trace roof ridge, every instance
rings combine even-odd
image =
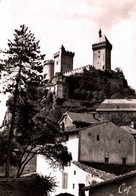
[[[111,176],[111,177],[107,179],[110,179],[114,177],[116,177],[116,175],[102,170],[95,168],[91,166],[89,166],[81,162],[77,161],[75,161],[71,162],[81,169],[85,171],[85,172],[92,173],[103,179],[103,180],[108,177]],[[103,178],[102,174],[106,174],[105,175]],[[87,169],[92,169],[90,171]]]

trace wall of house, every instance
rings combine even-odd
[[[80,140],[79,144],[80,144],[79,148],[80,152],[80,158],[79,156],[80,161],[93,162],[101,163],[120,164],[120,165],[124,164],[131,165],[135,164],[135,140],[133,136],[126,131],[118,127],[112,123],[108,122],[109,123],[104,123],[99,125],[87,128],[84,130],[80,131]]]
[[[136,174],[135,176],[128,178],[120,180],[115,181],[109,184],[97,187],[92,189],[93,190],[88,191],[89,193],[90,191],[89,196],[118,196],[135,196],[136,194]]]
[[[76,196],[80,195],[79,194],[79,184],[85,184],[83,185],[88,186],[93,183],[92,182],[96,181],[94,182],[99,182],[103,181],[102,179],[98,178],[98,177],[84,171],[72,163],[71,162],[71,166],[70,167],[66,167],[64,171],[64,173],[67,173],[68,174],[68,178],[67,189],[64,189],[61,191],[70,193]],[[88,193],[86,193],[86,196],[88,196]]]
[[[75,124],[74,124],[68,115],[67,115],[63,118],[62,123],[64,123],[64,130],[68,128],[66,127],[72,128],[76,128]]]
[[[72,163],[71,164],[71,165],[64,168],[65,169],[59,168],[51,168],[50,164],[49,166],[49,161],[42,155],[38,155],[37,158],[37,173],[38,173],[45,176],[45,175],[54,177],[57,183],[57,188],[56,186],[55,192],[51,193],[51,196],[57,195],[57,194],[66,192],[76,196],[78,196],[79,192],[79,184],[85,184],[83,185],[88,186],[93,182],[100,182],[103,180],[99,178],[98,177],[84,171]],[[88,193],[86,193],[86,196],[88,196]]]
[[[77,161],[78,161],[79,156],[78,158],[79,144],[79,137],[78,139],[76,135],[71,135],[73,136],[69,136],[69,140],[66,142],[67,148],[68,146],[68,150],[72,155],[72,160]]]

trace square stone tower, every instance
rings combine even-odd
[[[54,75],[56,75],[56,73],[60,73],[60,72],[62,73],[73,70],[73,58],[75,54],[72,52],[66,51],[63,45],[62,45],[58,52],[54,54]]]
[[[93,66],[97,69],[104,70],[102,71],[106,70],[110,71],[111,69],[111,54],[112,46],[104,34],[103,36],[102,33],[101,28],[99,31],[99,37],[97,41],[92,45],[93,53]]]

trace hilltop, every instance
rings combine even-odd
[[[69,111],[80,112],[86,112],[93,111],[98,107],[100,103],[106,99],[120,99],[127,98],[129,99],[136,98],[135,90],[130,87],[122,71],[118,68],[114,71],[104,71],[98,70],[91,66],[89,71],[85,69],[84,69],[83,73],[77,73],[73,75],[69,76],[66,76],[65,80],[69,87],[69,97],[68,99],[64,99],[58,98],[53,94],[51,92],[47,94],[46,104],[48,116],[50,113],[53,118],[53,113],[56,120],[58,120],[63,112]]]

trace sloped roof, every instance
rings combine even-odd
[[[90,190],[96,187],[98,187],[109,184],[115,182],[119,182],[119,180],[126,179],[131,177],[136,176],[136,170],[132,171],[128,173],[122,174],[124,175],[116,176],[108,180],[106,180],[102,182],[92,185],[84,187],[82,190],[85,191]]]
[[[95,124],[101,122],[101,119],[100,119],[96,117],[94,117],[92,113],[80,113],[70,112],[66,112],[68,113],[64,113],[59,122],[61,122],[63,118],[63,117],[68,115],[70,118],[72,122],[81,122],[89,124]]]
[[[73,161],[72,163],[78,167],[86,172],[90,173],[104,180],[108,180],[116,177],[116,175],[112,174],[109,173],[95,168],[88,166],[82,163],[77,161]]]
[[[95,110],[98,111],[136,111],[136,99],[107,99],[105,100],[100,104],[98,109]]]
[[[95,43],[92,45],[96,44],[105,43],[111,44],[110,43],[105,35],[104,35],[100,37],[99,37]]]

